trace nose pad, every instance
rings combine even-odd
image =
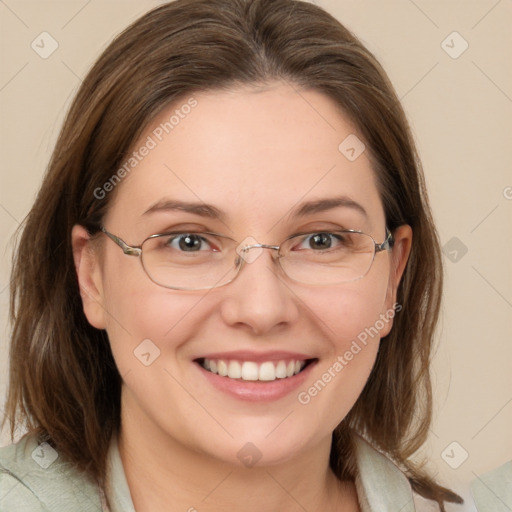
[[[242,259],[244,263],[252,263],[263,253],[263,249],[270,249],[276,252],[276,256],[281,246],[277,246],[258,243],[256,239],[251,236],[247,237],[237,246],[236,251],[239,257],[236,261],[239,263]],[[273,259],[277,259],[275,255]]]
[[[239,264],[242,259],[242,265],[246,263],[251,263],[255,261],[263,252],[263,247],[254,237],[248,236],[237,246],[236,251],[239,257],[238,262]]]

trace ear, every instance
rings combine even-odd
[[[84,314],[91,325],[99,329],[105,329],[106,327],[102,277],[101,268],[101,260],[97,245],[94,245],[89,234],[83,226],[75,225],[71,232],[74,263],[79,285],[83,306]]]
[[[393,232],[394,243],[391,254],[390,263],[390,273],[385,303],[385,311],[383,311],[387,319],[389,316],[389,311],[394,311],[397,298],[397,290],[409,257],[412,245],[412,228],[408,225],[402,225]],[[384,328],[381,331],[380,336],[383,337],[389,334],[393,324],[392,317],[386,323]]]

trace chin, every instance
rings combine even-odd
[[[272,422],[268,420],[264,422],[252,421],[248,424],[242,421],[236,421],[236,428],[232,423],[230,431],[233,437],[224,432],[214,436],[210,434],[206,444],[203,435],[207,437],[208,433],[196,433],[204,439],[196,446],[196,450],[206,454],[218,461],[222,461],[229,465],[248,468],[268,466],[275,466],[292,461],[307,451],[316,447],[323,439],[328,444],[331,438],[331,431],[324,431],[325,427],[322,427],[322,432],[309,430],[304,424],[293,424],[285,420],[282,425],[278,426],[283,420],[282,416]],[[268,425],[272,424],[271,430]],[[290,416],[294,415],[293,411]]]

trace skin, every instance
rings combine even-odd
[[[354,404],[368,378],[378,350],[379,336],[371,340],[322,391],[306,405],[299,404],[296,392],[307,390],[347,349],[360,332],[371,326],[396,303],[396,290],[410,252],[412,232],[408,225],[396,229],[394,251],[378,253],[368,274],[357,282],[317,287],[293,282],[280,273],[270,251],[265,250],[228,285],[209,291],[177,291],[158,286],[147,277],[138,258],[127,256],[104,235],[94,244],[81,226],[75,226],[72,235],[76,266],[86,318],[94,326],[107,331],[122,380],[122,425],[119,447],[136,512],[242,509],[246,511],[359,510],[354,485],[337,481],[328,464],[332,432]],[[147,236],[174,228],[210,230],[228,235],[240,241],[251,235],[260,243],[276,244],[300,230],[359,229],[381,243],[385,237],[385,216],[367,151],[351,163],[338,149],[340,142],[358,130],[324,94],[309,90],[297,93],[286,84],[278,82],[262,87],[193,94],[199,104],[137,166],[117,188],[103,226],[130,244],[139,245]],[[286,350],[310,354],[318,360],[304,386],[275,402],[245,402],[219,392],[202,376],[193,360],[202,354],[235,350],[265,351]],[[184,212],[164,211],[144,216],[146,210],[163,197],[212,204],[226,213],[223,222]],[[289,215],[300,202],[345,195],[364,206],[368,217],[351,208],[338,208],[298,218]],[[149,367],[141,364],[132,351],[148,337],[160,349],[160,355]],[[254,444],[263,456],[256,466],[247,469],[235,455],[248,441]],[[177,108],[174,104],[157,117],[133,148],[139,148],[156,127]],[[379,334],[385,337],[393,323],[389,320]]]

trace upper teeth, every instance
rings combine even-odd
[[[234,360],[229,361],[204,358],[202,365],[205,369],[213,373],[235,379],[240,379],[250,381],[270,381],[290,377],[300,372],[305,367],[306,361],[292,360],[287,363],[285,360],[278,361],[267,361],[260,363],[249,361],[241,362]]]

